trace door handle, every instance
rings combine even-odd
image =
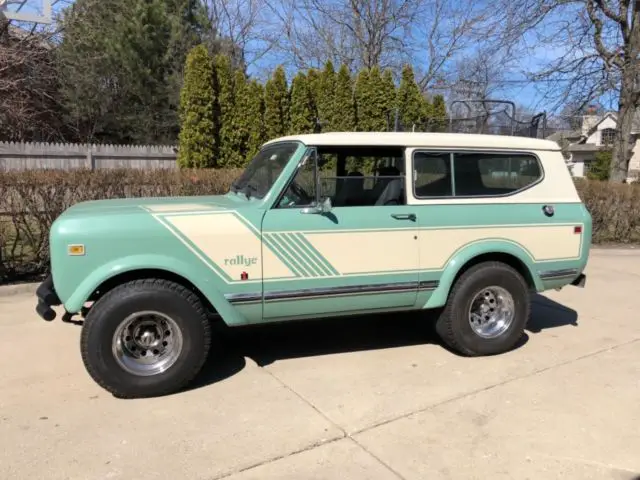
[[[408,214],[391,214],[391,217],[395,219],[401,220],[405,220],[416,221],[416,215],[412,213]]]

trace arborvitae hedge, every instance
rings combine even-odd
[[[313,111],[313,105],[311,92],[308,83],[308,78],[301,71],[293,78],[290,96],[290,109],[289,134],[297,134],[314,133],[315,121]]]
[[[285,72],[283,67],[279,66],[275,71],[273,75],[267,82],[265,88],[265,113],[264,118],[267,137],[270,139],[286,135],[288,131],[289,119],[289,94]]]
[[[435,131],[440,131],[442,132],[447,130],[449,120],[446,108],[444,97],[441,95],[436,95],[433,99],[432,113],[433,123],[435,126]]]
[[[211,166],[214,158],[216,130],[214,123],[214,114],[215,92],[211,81],[213,74],[213,66],[212,59],[204,45],[200,45],[191,50],[186,59],[184,85],[181,91],[180,102],[180,116],[181,128],[179,136],[179,149],[177,161],[182,168],[201,168]]]
[[[415,80],[413,69],[410,65],[405,65],[402,70],[400,85],[397,92],[397,106],[399,111],[400,123],[404,131],[411,131],[414,126],[418,129],[423,125],[429,112],[427,110],[427,102],[421,93],[419,88]]]
[[[356,107],[354,91],[354,87],[350,72],[346,66],[342,65],[336,77],[335,86],[335,95],[333,99],[332,111],[329,119],[331,131],[354,131],[356,128]]]
[[[396,109],[401,123],[409,131],[415,123],[419,130],[445,130],[447,125],[447,115],[443,97],[436,95],[433,107],[417,85],[410,66],[404,67],[397,89],[392,70],[381,72],[378,67],[362,70],[354,77],[344,64],[337,71],[329,60],[321,70],[313,69],[296,73],[289,87],[284,67],[280,66],[274,70],[264,86],[235,67],[227,56],[217,55],[208,71],[200,74],[200,89],[196,95],[200,99],[193,105],[209,105],[209,113],[182,115],[184,131],[181,135],[180,165],[187,167],[195,165],[220,167],[243,166],[252,157],[264,141],[289,134],[336,131],[386,131],[395,129]],[[192,135],[194,118],[209,118],[206,134]],[[194,95],[188,91],[194,88],[191,77],[186,83],[182,93],[185,98]],[[196,155],[195,160],[186,159],[197,150],[206,151],[206,161]],[[192,52],[195,57],[207,55],[203,46]]]
[[[214,83],[217,93],[217,126],[219,130],[219,147],[217,151],[216,166],[220,167],[224,167],[244,163],[238,157],[239,154],[235,147],[233,138],[235,133],[234,125],[235,107],[234,76],[234,71],[230,59],[227,55],[217,54],[214,60],[215,71],[214,74]]]

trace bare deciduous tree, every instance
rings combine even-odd
[[[47,36],[14,27],[5,21],[0,26],[0,136],[6,139],[21,141],[27,139],[50,140],[58,137],[60,125],[56,113],[57,103],[55,98],[56,86],[56,75],[51,48]]]
[[[625,181],[632,152],[631,132],[633,119],[640,105],[640,0],[503,0],[496,10],[502,13],[495,19],[497,23],[507,27],[502,31],[504,42],[514,45],[523,45],[523,39],[529,41],[534,38],[534,44],[538,49],[545,48],[556,54],[541,68],[535,68],[531,73],[532,80],[545,83],[547,98],[555,101],[558,108],[567,103],[583,105],[609,94],[615,95],[617,106],[617,127],[618,135],[613,147],[613,159],[611,163],[610,181],[617,182]]]
[[[272,50],[274,42],[266,28],[267,22],[265,17],[266,7],[266,0],[202,0],[212,31],[210,33],[212,41],[217,43],[222,50],[232,50],[231,53],[239,63],[248,66],[253,66]]]
[[[276,41],[278,49],[295,68],[317,68],[329,59],[335,64],[345,64],[352,70],[377,66],[383,69],[389,67],[399,72],[404,63],[412,63],[418,75],[418,83],[424,91],[436,81],[449,75],[447,68],[455,57],[484,36],[483,29],[478,26],[490,16],[486,6],[479,7],[473,0],[462,0],[455,2],[447,0],[266,0],[274,19],[273,29],[281,35]]]

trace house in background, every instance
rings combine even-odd
[[[582,177],[586,176],[599,151],[611,148],[617,133],[616,126],[617,113],[613,112],[607,112],[601,115],[589,114],[583,116],[580,129],[573,131],[557,131],[546,138],[555,141],[560,144],[563,149],[568,167],[574,177]],[[627,180],[632,181],[637,179],[640,175],[640,110],[635,116],[632,128],[633,156],[630,162]]]

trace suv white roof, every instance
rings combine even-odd
[[[482,134],[452,133],[398,132],[326,132],[328,133],[294,135],[277,138],[265,143],[267,144],[284,141],[298,141],[310,146],[388,146],[411,147],[444,147],[502,149],[543,150],[560,150],[560,146],[554,141],[526,137]]]

